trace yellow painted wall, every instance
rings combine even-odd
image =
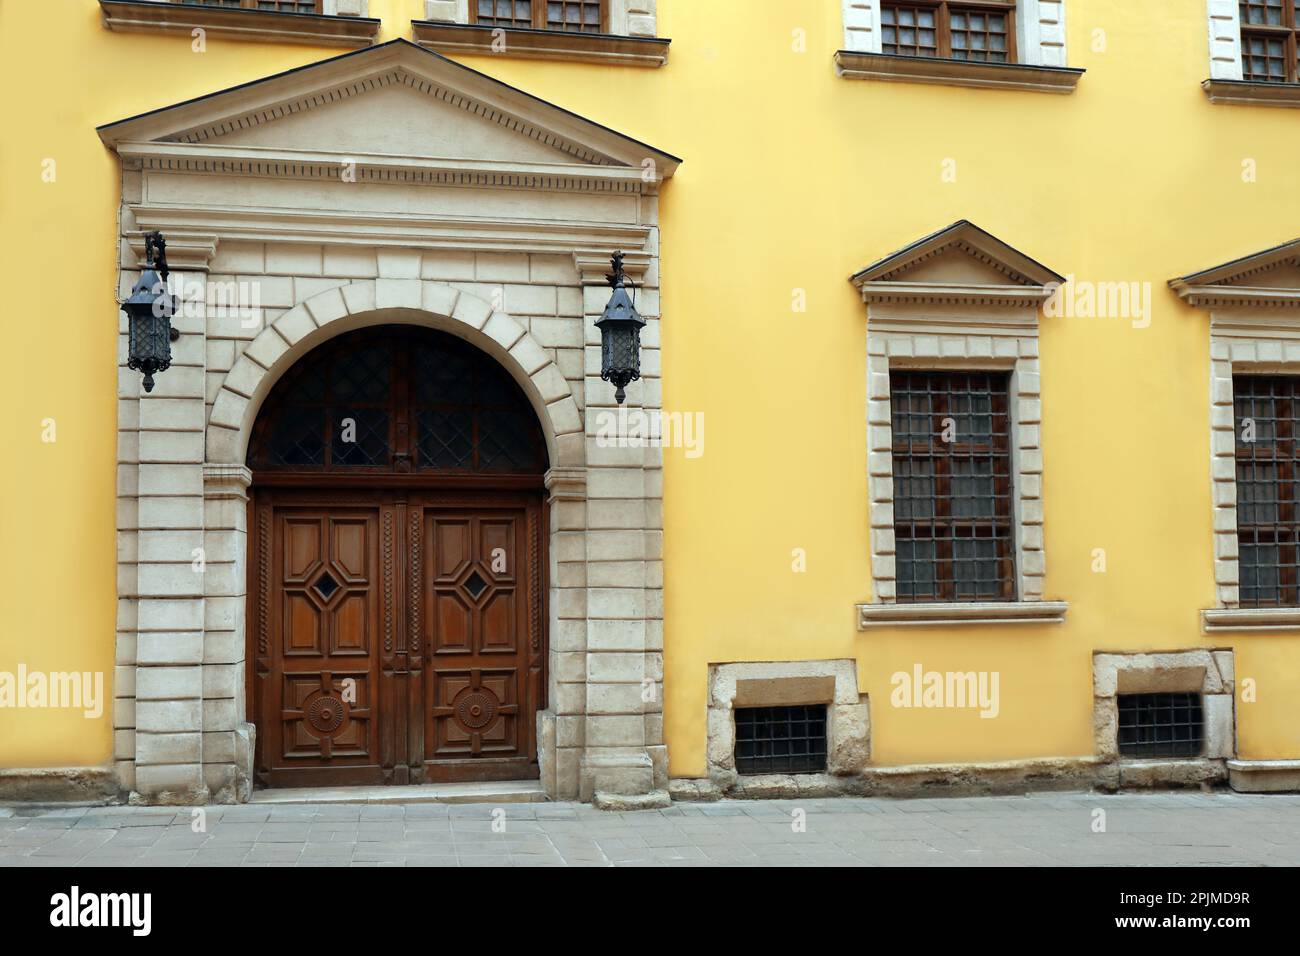
[[[1204,0],[1068,0],[1070,64],[1089,70],[1072,96],[841,81],[830,59],[841,42],[840,4],[831,0],[659,0],[661,34],[674,39],[670,65],[661,72],[471,57],[464,62],[687,160],[663,195],[665,406],[706,415],[704,457],[666,451],[666,729],[674,776],[704,772],[706,667],[712,661],[855,657],[872,705],[874,759],[883,764],[1091,753],[1091,650],[1234,646],[1239,676],[1257,680],[1258,703],[1238,705],[1239,750],[1244,758],[1300,757],[1300,637],[1202,636],[1197,612],[1213,602],[1209,496],[1208,319],[1167,292],[1167,279],[1296,237],[1300,184],[1293,171],[1300,131],[1290,110],[1211,106],[1198,86],[1208,71]],[[0,0],[0,77],[7,90],[0,167],[7,374],[0,378],[0,435],[6,455],[0,504],[0,670],[111,669],[114,638],[115,247],[118,168],[94,126],[336,54],[338,49],[212,40],[201,55],[184,39],[105,32],[95,0]],[[958,218],[968,218],[1060,272],[1093,281],[1151,281],[1155,320],[1144,330],[1117,319],[1044,319],[1042,344],[1048,596],[1071,602],[1065,626],[857,633],[853,605],[869,597],[865,422],[865,311],[846,278],[860,267]],[[0,711],[0,766],[99,764],[110,759],[112,722],[47,711]],[[918,662],[930,670],[1000,670],[1002,716],[982,721],[973,711],[889,709],[889,676]],[[370,0],[389,40],[423,14],[423,0]],[[1091,573],[1093,548],[1107,549],[1108,572]],[[41,442],[42,419],[56,419],[57,443]],[[793,548],[806,549],[807,573],[791,572]],[[1258,182],[1242,182],[1241,162],[1256,160]],[[957,182],[941,182],[943,160],[957,161]],[[807,290],[807,313],[791,310],[794,289]],[[57,160],[57,181],[42,182],[43,159]],[[806,31],[806,52],[794,50],[795,30]]]

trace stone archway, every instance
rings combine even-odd
[[[236,527],[207,530],[207,543],[223,553],[247,553],[248,529],[245,509],[221,509],[221,500],[246,501],[251,472],[243,465],[253,425],[270,389],[300,358],[333,337],[370,326],[407,323],[455,334],[494,358],[520,386],[538,416],[552,466],[547,475],[547,489],[557,501],[585,487],[581,415],[567,381],[522,324],[478,296],[435,281],[380,279],[349,284],[319,293],[286,312],[257,335],[227,375],[212,405],[206,436],[208,510],[235,518]],[[555,714],[553,708],[541,714],[537,730],[538,758],[548,793],[576,795],[576,779],[565,787],[556,776]],[[238,794],[242,796],[250,789],[254,731],[247,711],[240,713],[240,764],[235,767]],[[573,531],[554,518],[549,533],[549,551],[573,546]],[[548,674],[564,673],[553,641],[549,641]],[[238,622],[234,639],[247,647],[247,620]],[[547,698],[554,703],[560,695],[553,685]],[[552,592],[552,602],[564,598]]]
[[[638,308],[647,319],[642,380],[628,390],[629,409],[659,410],[659,190],[680,159],[398,39],[101,127],[100,136],[122,159],[120,283],[129,290],[139,272],[145,232],[165,232],[174,284],[201,291],[177,320],[172,365],[148,396],[125,364],[125,323],[119,332],[118,597],[114,760],[120,787],[149,803],[246,798],[252,739],[244,704],[248,430],[266,393],[294,359],[330,336],[373,322],[424,323],[470,340],[508,368],[539,415],[550,453],[550,709],[539,720],[542,783],[554,797],[592,799],[598,792],[666,801],[667,759],[662,723],[662,454],[658,446],[601,446],[595,417],[613,411],[613,390],[599,378],[600,346],[592,326],[609,297],[603,276],[616,249],[640,285]],[[256,329],[212,308],[219,285],[255,289]],[[382,154],[364,131],[374,123],[394,133]],[[351,154],[340,176],[339,150]]]

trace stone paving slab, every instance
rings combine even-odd
[[[568,803],[438,804],[260,804],[195,808],[6,805],[0,808],[0,866],[743,866],[1200,866],[1300,865],[1300,795],[1245,795],[1228,793],[1058,794],[1011,797],[924,799],[853,798],[675,804],[662,810],[610,812]]]

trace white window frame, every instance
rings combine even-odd
[[[1067,67],[1065,8],[1066,0],[1016,0],[1016,45],[1019,63],[1030,65]],[[882,53],[881,14],[881,0],[842,0],[845,50],[865,53]]]

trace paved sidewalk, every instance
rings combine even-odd
[[[0,866],[263,866],[510,865],[514,866],[707,865],[1300,865],[1300,795],[1162,794],[1065,794],[963,799],[825,799],[678,804],[661,811],[611,813],[576,804],[440,805],[248,805],[205,808],[206,832],[194,832],[192,808],[78,807],[72,808],[0,807]],[[1105,832],[1094,832],[1098,812],[1104,811]]]

